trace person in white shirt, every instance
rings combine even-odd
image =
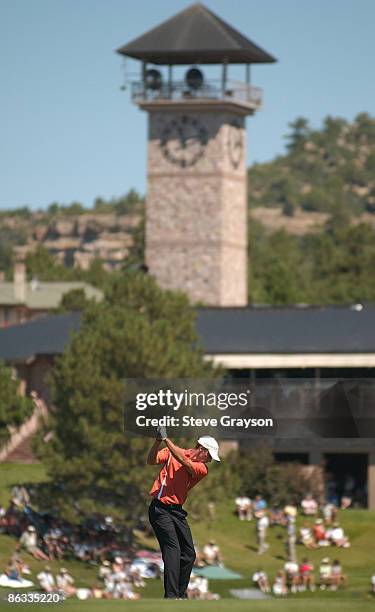
[[[333,545],[335,545],[338,547],[342,547],[346,548],[350,547],[350,543],[347,537],[344,533],[343,528],[338,524],[340,523],[334,523],[332,528],[329,532],[329,537]]]
[[[273,591],[274,595],[280,595],[284,596],[287,595],[288,591],[286,584],[285,574],[283,570],[279,570],[276,574],[273,585]]]
[[[250,521],[252,518],[252,506],[250,498],[245,496],[238,496],[235,501],[237,514],[240,520],[244,521],[245,520]]]
[[[59,574],[57,574],[56,579],[58,590],[63,591],[64,595],[68,597],[73,595],[76,593],[76,589],[74,586],[74,580],[72,576],[68,572],[67,568],[61,568]]]
[[[98,575],[99,579],[104,580],[106,576],[108,576],[111,572],[110,562],[108,560],[104,560],[99,568],[98,573]]]
[[[219,547],[214,540],[210,540],[208,544],[203,547],[203,558],[204,562],[208,565],[219,565],[222,560]]]
[[[306,495],[306,497],[302,500],[301,505],[304,514],[307,516],[315,515],[317,513],[318,509],[318,504],[314,498],[313,500],[313,497],[311,493],[310,493]]]
[[[375,593],[375,571],[371,577],[371,592],[374,593]]]
[[[320,565],[319,570],[320,589],[323,590],[331,586],[332,582],[332,567],[329,557],[323,559]]]
[[[260,568],[253,574],[252,579],[255,585],[264,593],[269,593],[270,591],[270,587],[268,578],[267,574]]]
[[[287,561],[284,566],[284,570],[286,575],[286,584],[290,589],[292,593],[296,593],[298,589],[299,583],[300,585],[299,568],[298,563],[293,561]]]
[[[51,570],[50,566],[46,565],[44,571],[43,571],[37,574],[37,578],[41,587],[44,592],[50,593],[56,590],[55,580],[51,571]]]
[[[301,542],[306,548],[311,549],[317,548],[317,544],[316,544],[314,539],[312,530],[310,526],[306,521],[301,527],[300,530],[300,538]]]
[[[47,555],[37,546],[37,535],[35,527],[33,525],[29,525],[25,531],[22,534],[19,541],[21,546],[25,548],[27,552],[31,554],[35,559],[41,560],[49,560]]]
[[[266,535],[267,529],[269,525],[269,521],[268,517],[265,513],[264,515],[257,519],[256,529],[257,535],[258,550],[258,554],[263,554],[267,550],[269,546],[266,542]]]

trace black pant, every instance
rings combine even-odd
[[[181,505],[167,505],[155,499],[151,503],[149,509],[149,520],[157,538],[161,549],[164,566],[164,598],[186,598],[186,590],[189,583],[191,573],[194,563],[196,557],[190,528],[186,520],[187,512],[183,509]]]

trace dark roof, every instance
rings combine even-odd
[[[69,313],[57,315],[41,317],[22,324],[0,329],[0,359],[10,362],[22,362],[36,355],[58,355],[62,353],[68,341],[71,334],[79,329],[80,321],[80,313]]]
[[[118,53],[137,59],[156,64],[213,64],[222,63],[225,58],[231,63],[266,63],[275,62],[276,59],[248,39],[201,4],[197,3],[190,6],[146,33],[118,49]]]
[[[375,353],[375,306],[364,306],[362,310],[358,307],[335,307],[235,308],[199,308],[198,313],[197,328],[206,354],[235,353],[249,354],[284,353],[296,354],[303,353]]]
[[[330,353],[375,353],[375,306],[364,306],[362,310],[357,310],[353,307],[338,307],[232,308],[199,308],[197,312],[197,328],[200,341],[206,354],[262,354],[283,353],[287,354]],[[0,358],[8,362],[23,361],[34,355],[60,355],[69,340],[71,333],[79,329],[80,321],[80,313],[70,313],[61,315],[47,316],[22,324],[0,330]]]

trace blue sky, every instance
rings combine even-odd
[[[104,197],[120,196],[132,187],[145,192],[147,116],[132,105],[128,91],[119,91],[123,81],[122,59],[114,50],[187,6],[189,2],[180,0],[0,0],[0,58],[1,74],[0,108],[1,126],[0,179],[0,209],[26,205],[40,209],[55,201],[66,203],[78,200],[88,207],[98,195]],[[360,111],[375,115],[374,36],[375,0],[206,0],[205,5],[279,59],[278,63],[252,67],[252,83],[264,89],[264,105],[261,111],[248,119],[248,162],[266,161],[283,152],[287,124],[298,116],[306,116],[316,128],[327,114],[352,120]],[[136,63],[128,61],[128,71],[138,70]]]

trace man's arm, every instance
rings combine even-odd
[[[182,449],[177,446],[168,438],[166,437],[165,442],[171,453],[177,461],[183,465],[192,477],[195,473],[192,461],[184,456]]]
[[[156,439],[155,440],[149,452],[147,458],[147,464],[150,465],[156,465],[157,463],[157,454],[162,440]]]

